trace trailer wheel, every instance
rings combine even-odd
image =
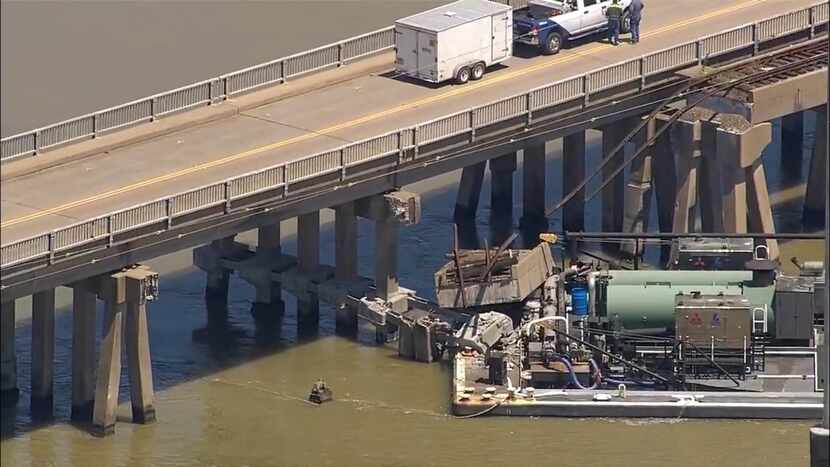
[[[468,82],[471,76],[471,72],[470,68],[465,66],[459,69],[456,74],[456,82],[459,84],[464,84]]]
[[[562,35],[558,32],[551,32],[548,36],[546,41],[542,46],[542,53],[546,55],[552,55],[557,54],[560,50],[562,46]]]
[[[472,66],[471,71],[471,80],[479,80],[484,76],[486,68],[484,62],[478,62]]]

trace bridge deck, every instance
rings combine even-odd
[[[537,56],[534,50],[520,51],[504,67],[490,71],[482,81],[461,86],[449,85],[434,87],[386,76],[364,76],[245,112],[239,115],[150,140],[22,177],[4,181],[2,185],[2,240],[4,244],[123,208],[315,153],[528,90],[532,88],[737,26],[812,4],[812,0],[757,0],[726,4],[717,0],[673,0],[649,3],[644,22],[643,41],[635,47],[627,44],[617,47],[591,41],[551,57]]]

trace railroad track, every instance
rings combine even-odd
[[[828,53],[830,46],[825,39],[800,46],[786,49],[718,72],[709,79],[709,84],[722,84],[730,82],[739,81],[732,89],[749,92],[756,88],[768,85],[828,67]]]

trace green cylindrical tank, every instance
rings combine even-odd
[[[602,271],[596,276],[599,282],[607,282],[605,306],[607,317],[620,316],[626,329],[645,331],[661,331],[674,328],[674,318],[675,296],[679,293],[688,294],[694,292],[705,294],[743,295],[750,300],[754,307],[768,306],[768,321],[772,323],[772,311],[770,307],[774,286],[757,288],[749,285],[753,273],[746,271],[615,271]]]

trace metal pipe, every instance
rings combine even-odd
[[[560,321],[564,322],[565,326],[565,332],[568,333],[569,331],[569,323],[567,317],[563,316],[548,316],[540,318],[528,322],[525,326],[529,332],[533,326],[540,324],[547,321]]]
[[[596,272],[592,272],[588,274],[588,298],[589,316],[592,318],[596,318],[596,302],[595,304],[596,296],[596,276],[600,273]]]

